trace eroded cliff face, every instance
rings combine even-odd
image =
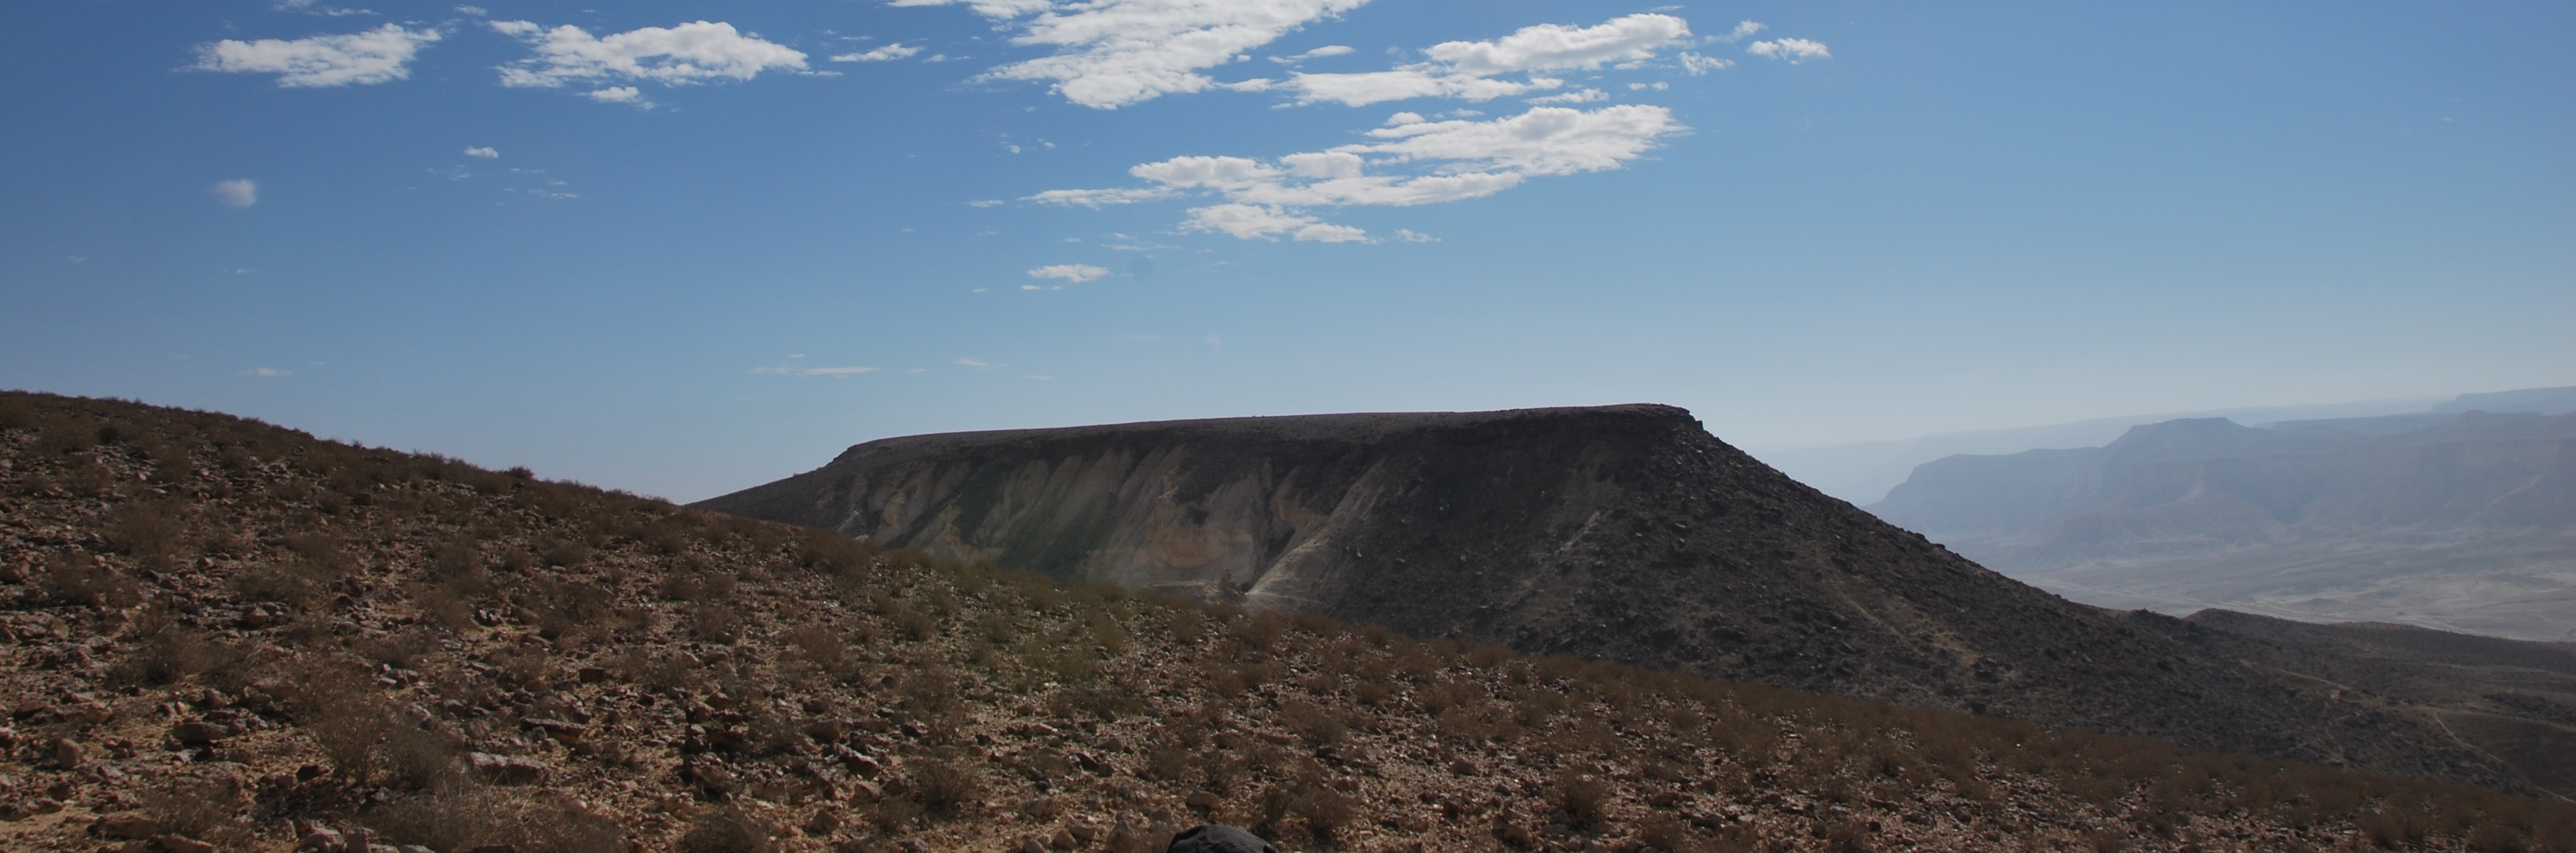
[[[2087,608],[2006,578],[1784,476],[1710,435],[1685,411],[1662,405],[1472,413],[1384,414],[1232,419],[906,437],[857,445],[821,469],[701,503],[704,508],[784,521],[1054,576],[1242,600],[1253,606],[1313,612],[1424,636],[1459,635],[1539,653],[1567,653],[1732,679],[2169,739],[2180,743],[2499,784],[2511,780],[2501,763],[2444,737],[2431,719],[2342,697],[2208,652],[2171,618]]]

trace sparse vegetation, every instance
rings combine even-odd
[[[1590,842],[1664,851],[1775,849],[2303,849],[2576,850],[2576,818],[2567,805],[2466,788],[1668,674],[1241,609],[1162,602],[970,566],[447,460],[316,441],[256,422],[110,402],[0,393],[0,506],[15,526],[0,529],[0,691],[13,717],[0,732],[0,847],[86,844],[92,825],[178,834],[230,848],[291,848],[301,822],[448,853],[498,843],[529,850],[886,850],[915,837],[933,849],[1014,849],[1031,838],[1089,849],[1159,849],[1157,835],[1209,817],[1259,827],[1291,849],[1572,849]],[[89,475],[95,494],[58,486]]]

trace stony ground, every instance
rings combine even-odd
[[[1151,850],[1175,829],[1210,819],[1252,827],[1292,850],[2487,850],[2576,849],[2571,807],[2460,788],[1643,671],[1263,613],[1143,601],[1106,588],[1060,589],[1036,577],[949,566],[805,531],[422,456],[327,443],[255,422],[106,401],[0,394],[0,764],[0,848],[15,850],[765,850]]]

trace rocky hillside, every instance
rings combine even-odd
[[[2102,612],[2013,581],[1787,478],[1706,433],[1685,411],[1660,405],[1500,412],[1256,418],[908,437],[861,444],[816,471],[701,503],[698,507],[817,527],[881,544],[1044,573],[1061,580],[1237,598],[1257,608],[1319,614],[1418,636],[1447,636],[1727,679],[2174,741],[2188,745],[2530,789],[2506,763],[2462,744],[2425,716],[2316,691],[2167,634],[2153,615]]]
[[[1042,577],[955,566],[816,533],[422,456],[329,443],[256,422],[131,404],[12,393],[0,400],[0,848],[15,850],[250,851],[1147,851],[1175,827],[1211,818],[1254,827],[1290,850],[2294,850],[2299,849],[2576,850],[2576,813],[2559,804],[2457,787],[1645,671],[1237,608],[1142,601],[1103,585],[1065,589]]]
[[[2393,621],[2532,639],[2576,640],[2576,494],[2576,415],[2466,413],[2375,435],[2383,419],[2313,422],[2294,429],[2256,429],[2217,419],[2180,420],[2138,427],[2106,447],[1988,456],[1954,456],[1925,465],[1870,511],[1955,548],[1989,566],[2089,601],[2178,612],[2218,605],[2313,619]]]

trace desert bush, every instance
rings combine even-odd
[[[1608,785],[1597,777],[1568,767],[1557,774],[1548,789],[1549,802],[1564,815],[1568,824],[1577,827],[1587,827],[1600,824],[1607,818],[1606,809],[1612,793]]]
[[[391,842],[417,845],[441,851],[458,851],[507,844],[520,850],[571,853],[623,853],[627,849],[622,827],[553,797],[475,787],[403,795],[364,813],[364,822]]]
[[[731,607],[720,603],[702,602],[691,609],[689,623],[691,635],[704,642],[720,644],[729,644],[735,641],[741,631],[741,616]]]
[[[140,593],[134,582],[92,556],[65,551],[49,557],[41,583],[45,593],[52,601],[63,604],[110,607],[130,606],[140,601]]]
[[[36,427],[41,421],[40,415],[35,408],[23,395],[12,393],[0,397],[0,429],[26,429]]]
[[[1316,748],[1340,743],[1346,735],[1347,725],[1341,716],[1311,701],[1296,699],[1289,702],[1283,707],[1281,714],[1284,726]]]
[[[983,790],[982,782],[971,772],[944,761],[932,760],[917,764],[911,773],[905,796],[920,805],[925,815],[935,820],[958,817],[981,805]]]
[[[111,673],[127,683],[149,686],[161,686],[241,663],[246,656],[235,647],[211,637],[202,631],[180,623],[167,609],[156,605],[146,610],[135,622],[125,638],[129,649],[111,669]]]
[[[166,562],[166,558],[180,546],[186,529],[182,505],[175,502],[162,501],[138,502],[122,505],[114,512],[107,526],[108,541],[122,553],[159,562]]]

